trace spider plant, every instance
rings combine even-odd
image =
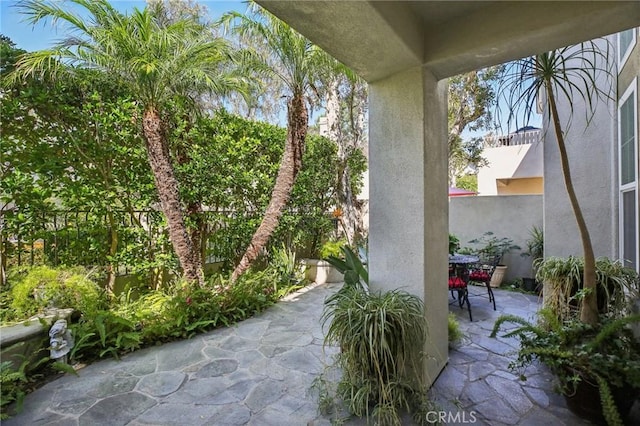
[[[335,258],[328,260],[345,274],[345,285],[325,301],[325,307],[321,321],[326,330],[325,345],[338,345],[341,349],[336,361],[343,374],[336,388],[337,396],[343,400],[351,413],[361,417],[373,418],[377,424],[400,425],[399,410],[405,409],[414,412],[416,419],[425,418],[419,414],[429,406],[424,381],[420,372],[424,358],[423,348],[425,343],[427,328],[423,303],[417,296],[398,290],[383,292],[370,291],[368,285],[368,272],[358,257],[347,247],[343,247],[345,260]]]
[[[545,307],[556,314],[559,319],[565,320],[580,314],[580,299],[585,297],[583,281],[584,259],[576,257],[561,258],[555,257],[550,257],[539,263],[536,278],[547,283],[545,289]],[[628,313],[628,301],[640,297],[640,285],[637,272],[625,267],[619,262],[606,258],[598,258],[596,262],[596,290],[599,314],[609,317],[619,318]]]
[[[423,359],[423,347],[426,335],[426,325],[422,301],[416,296],[397,290],[382,293],[374,292],[367,293],[356,287],[347,287],[344,292],[339,293],[325,311],[322,318],[323,326],[329,322],[324,344],[340,346],[341,352],[337,357],[337,364],[342,369],[343,375],[337,387],[338,396],[345,402],[350,412],[357,416],[373,417],[378,424],[400,425],[399,409],[412,410],[419,406],[424,396],[425,387],[420,370]]]

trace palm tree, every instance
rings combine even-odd
[[[18,62],[14,77],[19,79],[48,73],[54,77],[61,72],[73,74],[74,68],[90,68],[99,70],[120,81],[130,92],[142,109],[141,129],[162,210],[167,219],[169,234],[174,250],[179,259],[185,279],[191,282],[203,282],[202,265],[186,227],[183,208],[169,150],[168,129],[168,103],[177,101],[194,111],[198,110],[198,97],[204,93],[222,94],[242,88],[242,81],[228,67],[232,52],[227,41],[213,36],[194,20],[179,19],[174,22],[159,19],[159,9],[136,10],[129,16],[121,14],[105,0],[71,0],[72,5],[66,9],[61,3],[30,0],[19,5],[32,25],[47,19],[64,22],[70,29],[69,35],[49,49],[26,54]]]
[[[598,99],[610,98],[610,86],[603,88],[598,81],[601,76],[610,79],[608,42],[604,40],[606,47],[602,48],[595,40],[519,60],[509,65],[500,88],[501,93],[509,106],[509,120],[524,112],[525,120],[529,119],[535,109],[538,96],[542,96],[546,103],[546,113],[553,126],[559,150],[561,165],[565,186],[578,227],[584,256],[583,287],[585,294],[581,301],[580,320],[588,324],[595,325],[599,322],[597,305],[595,257],[588,228],[574,188],[565,142],[563,127],[557,105],[559,99],[564,98],[570,107],[570,119],[573,114],[573,103],[577,98],[587,106],[587,125],[593,116]],[[569,126],[570,121],[564,125]]]
[[[233,282],[249,268],[265,246],[276,228],[283,211],[290,197],[297,175],[301,168],[308,123],[309,111],[305,97],[311,92],[317,93],[315,85],[323,68],[329,61],[329,56],[315,45],[274,16],[254,4],[252,8],[253,16],[247,16],[232,12],[224,15],[221,21],[230,28],[243,39],[249,38],[256,43],[260,43],[260,48],[254,52],[253,59],[264,73],[280,80],[288,90],[287,94],[282,96],[287,98],[287,132],[284,151],[270,200],[261,223],[253,236],[249,245],[232,275]]]

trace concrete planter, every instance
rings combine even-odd
[[[69,321],[74,309],[52,309],[46,314],[41,316],[40,319],[36,317],[11,326],[4,326],[0,328],[0,358],[4,361],[13,361],[13,368],[17,370],[21,363],[26,360],[35,363],[45,356],[50,355],[48,349],[50,342],[48,333],[50,325],[58,319],[66,319]]]
[[[506,274],[507,266],[503,265],[498,265],[495,269],[490,282],[490,286],[493,288],[497,288],[501,285],[505,275]]]
[[[328,262],[324,260],[312,259],[303,259],[303,263],[306,267],[305,274],[305,278],[318,284],[342,282],[344,277],[343,275]]]

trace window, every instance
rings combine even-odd
[[[640,267],[638,257],[638,245],[640,244],[638,234],[639,227],[638,196],[638,116],[637,93],[637,77],[619,100],[618,113],[619,187],[620,195],[620,258],[625,266],[638,270]]]
[[[632,51],[636,41],[636,33],[635,29],[631,29],[618,33],[618,67],[621,69],[624,65],[631,52]]]
[[[637,241],[636,216],[637,218],[636,199],[636,190],[622,191],[621,203],[622,223],[621,245],[622,253],[622,261],[624,266],[637,270],[638,265],[636,261],[637,257],[637,253],[636,249]]]
[[[634,103],[635,97],[630,96],[619,106],[620,133],[619,137],[620,149],[620,184],[624,185],[632,183],[636,180],[635,171],[636,156],[635,155],[635,112]]]

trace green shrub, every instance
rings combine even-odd
[[[448,340],[450,344],[457,343],[462,339],[464,335],[460,329],[460,325],[454,313],[449,313],[448,318]]]
[[[22,411],[22,404],[25,396],[32,388],[35,381],[42,376],[42,370],[47,367],[49,357],[45,356],[33,361],[23,356],[20,365],[16,366],[12,361],[4,361],[0,362],[0,420],[8,419],[12,415]],[[46,350],[42,349],[33,354],[35,355]],[[56,363],[50,366],[55,369],[58,363]]]
[[[70,353],[70,358],[76,360],[80,359],[90,360],[107,356],[117,357],[122,353],[129,352],[139,348],[142,342],[142,334],[136,330],[134,323],[110,311],[99,311],[82,317],[80,322],[71,326],[75,340],[75,344]]]
[[[282,244],[282,248],[273,249],[269,261],[269,266],[267,269],[271,270],[276,284],[276,298],[279,298],[302,287],[304,279],[304,270],[297,261],[296,253]]]
[[[16,371],[13,367],[13,363],[10,361],[4,361],[0,363],[0,388],[1,392],[0,405],[0,419],[4,420],[10,417],[7,411],[8,405],[14,402],[18,405],[18,410],[20,409],[25,395],[24,386],[27,382],[27,378],[24,369],[24,365]]]
[[[344,239],[339,240],[330,240],[324,243],[320,249],[319,255],[322,259],[326,259],[330,257],[343,257],[341,248],[349,243]]]
[[[584,296],[582,284],[584,265],[584,258],[571,256],[567,258],[549,257],[538,264],[536,279],[545,283],[545,308],[551,309],[561,320],[578,317],[580,305],[579,299]],[[597,258],[596,263],[596,274],[598,309],[601,314],[616,318],[626,315],[628,307],[628,300],[635,300],[640,294],[640,277],[635,270],[623,266],[620,262],[606,258]]]
[[[28,269],[25,275],[20,278],[12,287],[10,292],[11,304],[13,311],[12,319],[24,319],[42,312],[47,308],[53,307],[64,308],[73,308],[83,313],[95,312],[104,307],[105,300],[102,292],[98,285],[91,280],[82,268],[65,269],[61,268],[54,269],[44,266],[40,266]]]
[[[323,326],[328,325],[325,344],[340,346],[341,351],[335,359],[343,374],[337,386],[337,395],[354,415],[372,420],[377,424],[400,425],[400,410],[407,408],[421,419],[421,407],[428,405],[423,379],[419,373],[424,358],[423,347],[426,337],[426,325],[423,302],[414,295],[397,290],[380,293],[364,291],[359,287],[345,285],[344,290],[336,293],[326,302],[322,320]]]

